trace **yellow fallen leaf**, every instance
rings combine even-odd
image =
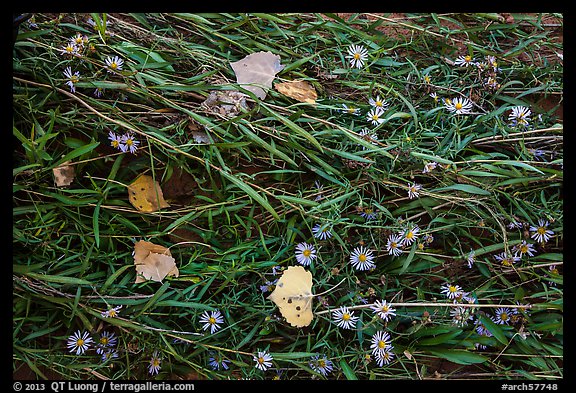
[[[307,102],[305,103],[315,104],[315,100],[317,99],[317,93],[312,85],[305,81],[288,81],[290,82],[276,83],[274,88],[279,92],[289,97],[301,102]]]
[[[281,313],[286,319],[291,326],[298,327],[308,326],[313,319],[312,305],[313,301],[312,288],[312,275],[301,266],[291,266],[284,272],[278,281],[275,289],[267,298],[271,300],[278,306]]]
[[[167,276],[179,277],[179,272],[174,260],[168,248],[142,240],[135,244],[134,251],[134,262],[137,275],[135,283],[143,282],[150,280],[160,282]]]
[[[75,171],[74,166],[70,165],[70,161],[67,161],[59,166],[53,169],[54,180],[57,187],[61,187],[70,185],[74,179],[75,175]]]
[[[141,175],[132,183],[128,187],[129,200],[136,209],[143,212],[154,212],[166,207],[170,206],[164,199],[162,190],[158,182],[154,180],[151,176],[145,175]]]

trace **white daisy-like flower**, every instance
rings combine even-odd
[[[84,45],[85,41],[84,37],[81,33],[77,33],[75,36],[71,37],[70,42],[78,47],[82,47]]]
[[[422,81],[423,79],[424,83],[429,84],[431,83],[431,78],[429,74],[424,74],[422,77]]]
[[[158,374],[161,367],[161,359],[158,352],[154,350],[154,352],[148,366],[149,374],[152,375]]]
[[[385,111],[380,108],[372,108],[367,114],[367,120],[373,124],[371,125],[377,125],[383,122],[385,120],[381,118],[383,116],[384,112]]]
[[[221,328],[220,324],[224,324],[224,319],[219,310],[209,312],[205,310],[200,319],[200,323],[204,324],[202,327],[204,331],[210,329],[210,333],[213,334]]]
[[[302,242],[296,245],[296,258],[298,263],[304,266],[310,265],[311,261],[317,257],[315,247],[305,242]]]
[[[110,56],[106,58],[105,63],[108,70],[108,72],[114,72],[121,71],[124,63],[123,59],[117,56],[111,57],[113,56]]]
[[[375,268],[376,266],[373,262],[374,257],[372,251],[362,246],[355,248],[352,253],[350,257],[350,261],[353,267],[357,270],[363,271],[368,270]]]
[[[456,114],[469,114],[471,111],[473,106],[472,102],[465,97],[455,97],[457,98],[446,100],[445,102],[445,106],[448,110],[448,111],[452,112]]]
[[[117,338],[113,332],[104,331],[100,336],[97,346],[96,350],[97,354],[101,355],[109,350],[109,348],[115,346],[117,342]]]
[[[341,112],[356,115],[360,115],[360,109],[356,107],[346,105],[343,102]]]
[[[359,133],[360,138],[361,137],[366,141],[372,144],[377,146],[378,144],[378,138],[377,134],[373,131],[365,128],[366,129],[362,129]],[[362,146],[365,151],[366,147]]]
[[[320,355],[313,355],[310,360],[309,365],[314,371],[323,375],[323,376],[327,376],[333,369],[333,362],[325,356],[320,357]]]
[[[333,322],[337,323],[337,327],[341,327],[344,329],[351,329],[355,328],[356,322],[359,318],[359,317],[354,316],[354,312],[349,310],[344,306],[332,311]]]
[[[369,98],[369,105],[375,108],[379,108],[383,110],[385,110],[389,107],[389,103],[378,95],[376,98]]]
[[[218,354],[212,352],[210,357],[209,358],[209,363],[210,367],[214,370],[226,370],[230,369],[228,364],[232,361],[225,359],[222,355]]]
[[[436,92],[433,92],[428,95],[433,99],[435,103],[438,103],[439,98]]]
[[[332,237],[332,234],[328,226],[317,223],[312,229],[313,236],[321,240],[324,240]]]
[[[445,295],[448,299],[454,300],[458,298],[461,298],[463,294],[462,288],[458,285],[450,284],[445,284],[442,288],[441,293]]]
[[[410,245],[415,241],[418,236],[418,231],[419,233],[420,229],[418,226],[415,226],[410,229],[407,229],[403,232],[402,237],[403,235],[402,241],[401,241],[403,245]]]
[[[463,67],[467,67],[474,64],[475,63],[474,58],[470,55],[462,55],[457,58],[454,63],[455,63],[455,65]]]
[[[130,153],[135,154],[138,148],[138,146],[140,142],[139,141],[135,139],[135,137],[133,133],[128,132],[121,137],[121,140],[120,149],[124,152],[130,151]]]
[[[386,247],[389,255],[392,255],[397,256],[401,255],[403,251],[401,247],[402,247],[402,239],[401,235],[397,234],[393,234],[388,237],[388,239]]]
[[[490,67],[492,67],[492,70],[495,72],[500,72],[500,68],[499,68],[497,60],[495,56],[488,55],[487,58],[487,62]]]
[[[83,354],[90,346],[93,342],[93,339],[90,337],[89,332],[85,331],[82,334],[79,329],[73,335],[68,338],[67,346],[70,351],[68,352],[72,352],[76,351],[76,355]]]
[[[463,292],[461,298],[462,301],[464,301],[469,304],[476,304],[477,302],[477,298],[469,292]],[[469,308],[472,309],[474,308]]]
[[[487,87],[495,90],[499,88],[501,86],[493,76],[490,76],[485,79],[484,84]]]
[[[75,89],[75,84],[79,82],[80,76],[79,70],[73,73],[71,69],[71,67],[67,66],[64,71],[64,75],[69,80],[65,83],[70,87],[70,90],[73,94],[76,90]]]
[[[61,47],[60,52],[64,55],[71,55],[69,56],[77,55],[78,53],[78,48],[73,42],[69,42],[66,46]]]
[[[393,351],[393,346],[389,346],[385,351],[377,353],[375,357],[376,362],[379,367],[384,367],[382,366],[387,365],[394,359],[395,355]]]
[[[360,212],[360,216],[366,219],[366,221],[372,220],[376,218],[377,217],[377,213],[375,212],[373,208],[369,207],[367,208],[362,208],[362,211]]]
[[[469,320],[473,319],[473,317],[470,313],[470,309],[463,307],[455,307],[450,311],[450,315],[452,318],[452,323],[457,326],[459,327],[463,327],[467,325],[468,321]]]
[[[547,229],[549,225],[549,222],[543,219],[538,219],[538,226],[530,226],[528,231],[533,232],[531,238],[535,240],[540,243],[544,243],[548,242],[554,233],[552,230]]]
[[[256,362],[255,367],[263,371],[265,371],[272,366],[272,362],[273,358],[268,352],[264,351],[259,351],[258,350],[257,355],[253,355],[253,360]]]
[[[515,220],[512,220],[507,226],[507,227],[509,230],[518,229],[522,229],[523,225],[522,223]]]
[[[364,63],[368,56],[368,52],[364,46],[360,45],[350,45],[347,51],[348,55],[344,57],[350,60],[351,67],[360,68],[364,67]]]
[[[101,98],[104,94],[104,88],[99,87],[94,90],[93,95],[98,98]]]
[[[408,197],[411,199],[417,198],[419,196],[419,192],[422,188],[422,185],[415,183],[411,183],[413,184],[408,184]]]
[[[113,349],[109,349],[100,353],[102,362],[105,362],[111,359],[118,358],[119,354],[118,354],[117,350]]]
[[[556,265],[550,265],[549,268],[549,272],[554,276],[559,276],[560,274],[560,273]],[[548,284],[552,286],[556,286],[556,282],[550,280],[549,279]]]
[[[422,173],[429,173],[437,167],[438,163],[436,162],[429,162],[431,163],[426,163],[422,171]]]
[[[107,318],[112,318],[116,317],[119,313],[119,312],[122,307],[122,305],[121,305],[114,307],[102,312],[101,313],[102,317]]]
[[[504,266],[509,267],[520,261],[520,258],[514,255],[511,255],[505,251],[501,253],[494,256],[494,258]]]
[[[529,256],[534,256],[535,251],[532,243],[528,243],[525,239],[519,244],[518,244],[514,247],[515,255],[516,256],[520,258],[526,254]]]
[[[122,140],[122,136],[121,136],[117,134],[110,130],[108,138],[111,142],[111,146],[114,148],[121,149],[119,150],[125,151],[125,146],[124,149],[121,145],[123,144]]]
[[[392,317],[396,315],[396,309],[392,308],[387,302],[388,301],[385,300],[381,301],[377,301],[369,308],[382,319],[385,321],[389,321]]]
[[[378,331],[372,336],[370,348],[372,349],[372,354],[377,355],[382,353],[392,346],[391,343],[391,338],[389,333],[382,331]]]
[[[468,265],[469,268],[473,268],[472,267],[475,262],[475,251],[471,249],[466,259],[466,261]]]
[[[512,126],[517,126],[528,127],[531,113],[531,111],[529,108],[522,106],[513,107],[511,112],[509,115],[508,119],[511,123]]]
[[[265,284],[259,286],[262,293],[270,292],[273,290],[273,286],[277,283],[278,279],[277,279],[273,281],[266,281]]]
[[[500,307],[495,310],[495,315],[491,317],[492,321],[497,324],[504,324],[508,325],[510,321],[510,318],[513,313],[513,312],[510,308],[504,307]]]

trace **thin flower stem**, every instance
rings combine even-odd
[[[541,129],[535,130],[525,131],[509,134],[506,137],[515,137],[521,135],[525,135],[537,133],[552,132],[550,131],[559,132],[563,133],[563,127],[553,127],[551,128]],[[496,135],[492,136],[478,139],[472,142],[474,144],[481,144],[482,142],[502,139],[506,138],[502,135]],[[507,142],[510,139],[506,139]]]

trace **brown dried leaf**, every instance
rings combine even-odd
[[[278,72],[282,70],[284,66],[280,64],[280,56],[272,54],[271,52],[258,52],[249,55],[238,61],[230,64],[235,73],[237,79],[237,83],[247,90],[252,92],[259,98],[263,100],[266,96],[266,91],[272,87],[272,82]]]
[[[129,202],[138,210],[144,212],[154,212],[166,207],[170,206],[164,199],[162,190],[158,182],[154,180],[151,176],[145,175],[141,175],[132,183],[128,187]]]
[[[139,283],[149,280],[160,282],[167,276],[179,277],[179,272],[175,264],[175,260],[168,249],[162,246],[141,240],[135,244],[134,251],[134,262],[137,275],[135,283]]]
[[[227,90],[225,91],[212,91],[206,99],[201,105],[207,110],[213,113],[228,117],[233,117],[239,114],[244,109],[248,109],[248,106],[246,102],[246,95],[236,90]]]
[[[57,187],[69,186],[74,179],[75,175],[75,171],[74,166],[70,165],[70,161],[66,161],[66,162],[57,167],[53,169],[54,180]]]
[[[276,83],[274,88],[279,92],[291,98],[295,99],[300,102],[304,102],[312,104],[315,104],[315,100],[317,99],[317,94],[313,86],[305,81],[288,81],[290,82]]]

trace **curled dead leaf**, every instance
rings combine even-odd
[[[68,186],[71,184],[75,177],[75,171],[74,166],[70,165],[71,161],[67,161],[55,168],[53,168],[53,172],[55,184],[57,187],[61,187]]]
[[[141,240],[134,245],[134,263],[137,275],[134,283],[140,283],[149,280],[160,282],[167,276],[179,277],[179,272],[174,259],[171,255],[170,251],[166,247]]]
[[[201,105],[207,110],[212,113],[219,114],[226,117],[233,117],[239,114],[244,109],[248,109],[248,106],[246,102],[246,95],[236,90],[227,90],[223,91],[211,91],[209,95]]]
[[[235,73],[238,83],[245,89],[253,93],[259,98],[263,100],[266,96],[267,90],[272,87],[272,82],[277,74],[285,67],[280,64],[281,57],[270,52],[258,52],[249,55],[238,61],[230,64]]]
[[[170,206],[164,199],[162,190],[158,182],[154,180],[151,176],[145,175],[141,175],[132,183],[128,187],[129,202],[138,210],[144,212],[154,212]]]
[[[276,83],[274,88],[279,92],[291,98],[295,99],[300,102],[304,102],[314,104],[317,98],[317,93],[312,85],[305,81],[288,81],[290,82]]]

